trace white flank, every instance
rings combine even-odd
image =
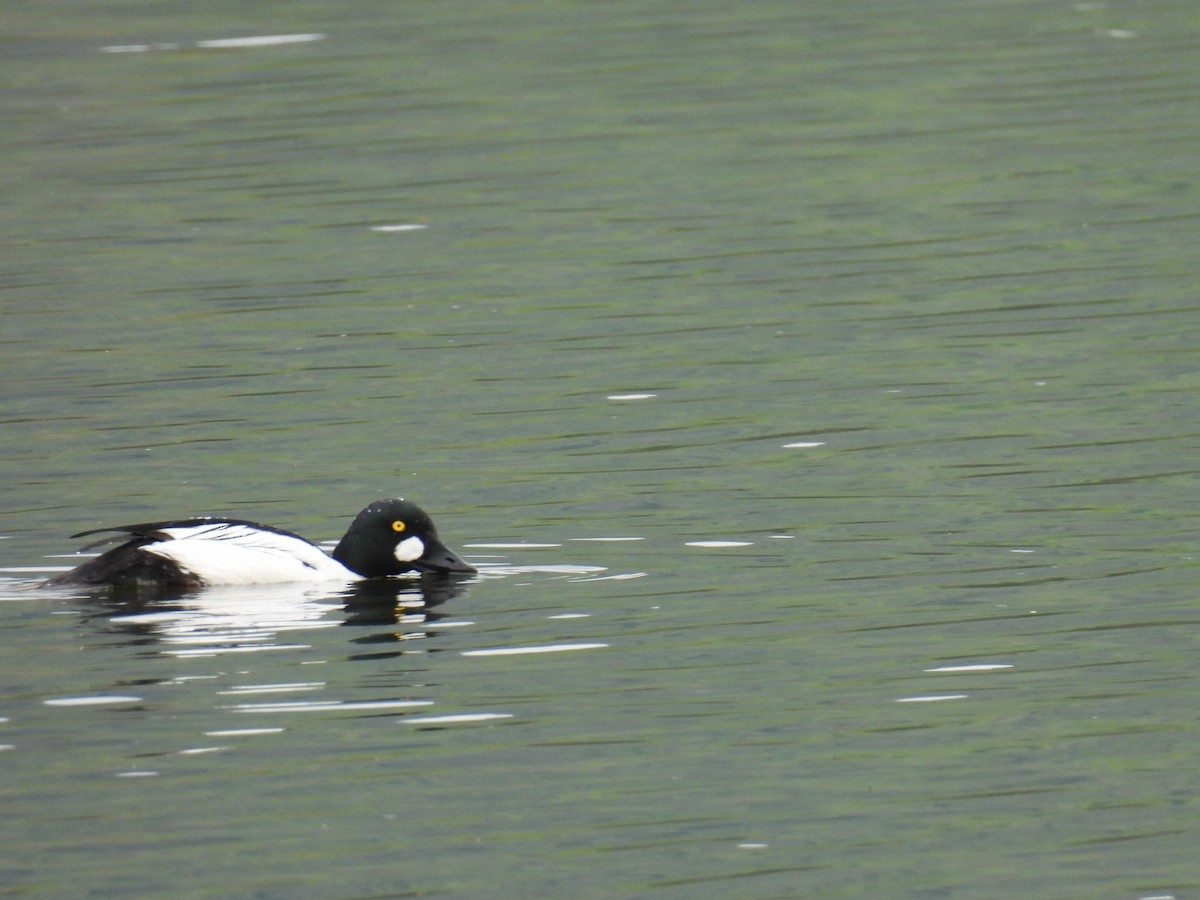
[[[185,570],[211,585],[261,584],[331,580],[354,581],[361,578],[305,540],[243,525],[216,522],[199,525],[162,529],[174,539],[146,545],[143,550],[173,561]]]

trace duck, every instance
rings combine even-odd
[[[356,581],[400,575],[411,572],[463,576],[477,571],[441,541],[429,514],[404,497],[374,501],[358,513],[331,554],[293,532],[241,519],[202,517],[93,529],[75,533],[72,538],[113,533],[80,549],[85,552],[119,539],[123,542],[75,568],[42,582],[47,586],[67,585],[150,586],[192,589],[220,585],[246,585],[309,582]]]

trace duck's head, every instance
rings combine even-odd
[[[472,573],[477,570],[465,562],[441,541],[430,517],[421,508],[403,498],[375,501],[359,513],[333,552],[333,557],[348,568],[367,578],[396,575],[412,571],[432,573]]]

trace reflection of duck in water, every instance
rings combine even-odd
[[[393,625],[408,617],[417,616],[424,624],[431,624],[445,617],[444,613],[434,611],[441,605],[463,593],[465,589],[461,579],[442,577],[435,574],[423,574],[418,578],[407,577],[401,578],[365,580],[348,585],[328,599],[341,601],[345,618],[341,624],[345,626],[368,626]],[[379,640],[394,639],[380,636]]]
[[[295,633],[338,626],[361,627],[368,633],[352,638],[355,643],[396,642],[447,617],[436,608],[468,590],[465,578],[433,574],[369,579],[343,584],[335,582],[213,586],[191,589],[124,585],[112,587],[77,609],[82,620],[104,622],[117,631],[160,639],[177,653],[208,653],[231,647],[266,647],[295,640]],[[403,634],[393,628],[404,621]]]
[[[431,518],[416,505],[403,499],[389,499],[374,502],[358,514],[331,556],[297,534],[243,520],[218,518],[198,518],[97,529],[78,533],[76,537],[108,531],[130,536],[126,541],[74,569],[46,581],[46,585],[103,585],[193,588],[214,585],[242,585],[302,582],[357,581],[407,573],[465,574],[477,571],[441,542]],[[84,549],[102,545],[114,538],[107,538]]]

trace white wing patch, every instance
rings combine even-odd
[[[172,539],[144,545],[142,550],[173,561],[185,570],[211,585],[258,584],[332,580],[355,581],[361,578],[304,539],[233,523],[214,522],[197,525],[162,528],[161,532]]]

